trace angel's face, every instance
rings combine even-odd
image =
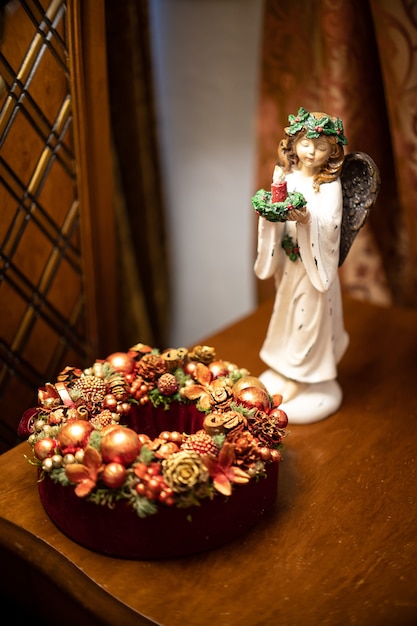
[[[307,170],[310,175],[313,175],[319,171],[328,160],[332,152],[332,147],[326,138],[308,139],[305,137],[299,139],[296,144],[295,147],[296,154],[299,160],[299,165],[300,169]]]

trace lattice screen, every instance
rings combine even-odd
[[[87,351],[80,230],[72,130],[72,116],[67,43],[66,4],[64,0],[24,0],[7,4],[3,12],[3,29],[0,47],[0,74],[2,78],[0,103],[0,453],[16,444],[16,429],[23,410],[36,401],[36,388],[52,378],[65,363],[82,365]]]

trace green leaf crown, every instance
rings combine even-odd
[[[337,142],[341,145],[347,145],[347,140],[344,134],[343,123],[340,118],[325,115],[319,118],[302,107],[300,107],[298,111],[297,115],[289,115],[288,119],[290,124],[285,130],[286,134],[291,136],[303,130],[306,130],[306,139],[317,139],[322,135],[333,136],[337,136]]]

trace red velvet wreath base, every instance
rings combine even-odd
[[[92,503],[76,496],[73,490],[55,483],[47,476],[38,485],[41,502],[50,518],[60,530],[75,542],[91,550],[110,556],[138,560],[150,560],[185,556],[216,548],[234,539],[255,525],[276,500],[279,463],[273,463],[268,466],[266,477],[235,488],[230,499],[217,494],[213,500],[207,499],[201,501],[201,505],[185,509],[162,506],[157,514],[141,519],[126,502],[118,502],[114,509]]]
[[[114,557],[142,560],[162,559],[185,556],[216,548],[234,539],[252,527],[275,502],[277,495],[279,462],[267,465],[267,475],[243,485],[234,485],[232,496],[228,498],[218,494],[211,500],[207,498],[200,501],[201,505],[188,508],[161,505],[157,513],[143,519],[124,501],[119,501],[113,509],[93,503],[77,496],[72,487],[65,487],[55,482],[47,475],[38,484],[40,499],[48,515],[58,528],[75,542],[91,550]],[[152,439],[165,429],[191,433],[201,428],[204,416],[193,405],[173,404],[167,412],[161,407],[134,407],[129,415],[128,426],[137,432],[147,433]]]

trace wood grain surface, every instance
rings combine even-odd
[[[344,390],[344,404],[335,415],[317,424],[290,426],[280,473],[277,504],[256,527],[239,539],[217,550],[191,557],[169,561],[132,561],[115,559],[95,554],[75,544],[56,529],[44,512],[37,495],[35,469],[23,458],[30,448],[25,442],[0,457],[0,526],[1,588],[28,605],[48,624],[82,624],[192,626],[350,626],[411,626],[417,624],[417,471],[417,311],[377,307],[349,299],[345,303],[346,326],[352,340],[340,367],[339,379]],[[203,342],[216,347],[217,355],[247,367],[255,376],[263,367],[258,354],[269,320],[273,301],[267,301],[253,314]]]

